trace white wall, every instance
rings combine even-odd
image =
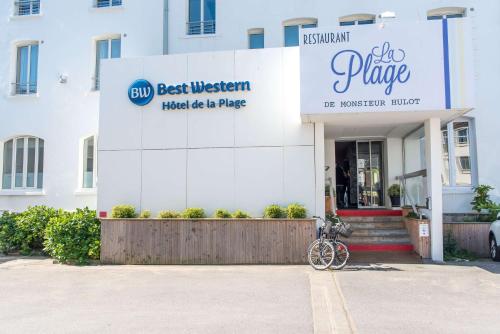
[[[141,0],[125,0],[122,8],[100,9],[92,8],[92,0],[67,1],[41,0],[41,14],[30,17],[12,17],[14,1],[0,0],[0,147],[9,138],[20,135],[32,135],[45,139],[44,180],[44,195],[34,196],[19,195],[15,196],[6,195],[6,191],[0,191],[0,209],[21,210],[29,205],[44,204],[70,209],[86,206],[96,208],[96,192],[88,194],[78,193],[80,164],[79,150],[80,140],[84,137],[97,134],[99,93],[92,90],[95,61],[95,38],[112,34],[122,35],[122,57],[162,54],[162,34],[163,0],[149,0],[146,7]],[[15,68],[16,41],[37,40],[40,44],[39,49],[38,94],[34,96],[11,96],[10,85]],[[59,84],[58,76],[65,73],[68,77],[67,84]]]
[[[109,211],[113,205],[129,203],[143,210],[147,209],[156,212],[168,209],[181,210],[187,207],[204,207],[210,215],[216,208],[242,209],[256,216],[262,215],[263,208],[271,203],[285,204],[296,202],[304,204],[312,215],[315,211],[315,177],[314,128],[312,124],[301,124],[299,105],[299,49],[271,49],[234,51],[114,60],[104,64],[100,119],[98,211]],[[198,111],[161,111],[161,101],[204,99],[209,95],[170,97],[157,97],[146,107],[137,107],[128,100],[126,93],[130,84],[138,78],[144,78],[155,85],[161,82],[172,84],[195,81],[251,81],[251,92],[241,92],[213,94],[209,98],[245,98],[248,106],[237,110],[221,109]]]
[[[11,18],[14,0],[2,0],[0,4],[0,144],[10,137],[22,134],[36,135],[46,140],[44,196],[10,196],[0,193],[0,209],[22,209],[29,204],[43,203],[59,207],[70,208],[87,205],[95,207],[97,197],[75,195],[78,185],[79,141],[83,137],[97,132],[99,94],[91,91],[94,57],[92,40],[96,37],[115,33],[122,34],[122,57],[163,54],[163,0],[147,0],[147,7],[142,0],[124,0],[122,9],[91,9],[92,0],[42,0],[42,15],[34,17]],[[217,34],[213,36],[186,36],[186,0],[169,0],[169,53],[198,52],[202,51],[244,49],[248,48],[247,29],[259,27],[265,28],[265,47],[283,47],[283,21],[291,18],[316,17],[320,26],[335,26],[340,16],[356,13],[369,13],[378,14],[388,10],[395,12],[397,21],[410,22],[426,20],[426,10],[450,5],[466,7],[473,26],[473,44],[476,75],[473,86],[475,95],[476,107],[469,115],[475,118],[478,158],[479,182],[496,186],[493,199],[500,201],[500,161],[492,151],[492,143],[496,143],[496,134],[499,117],[497,112],[496,89],[500,66],[496,59],[500,51],[500,44],[492,42],[491,36],[498,36],[500,32],[500,2],[491,1],[458,0],[451,2],[443,0],[405,1],[395,0],[379,1],[361,0],[354,2],[345,1],[297,0],[251,1],[217,0]],[[15,65],[14,46],[16,41],[37,40],[44,42],[40,45],[38,97],[9,97],[11,74]],[[445,195],[444,208],[460,208],[468,212],[471,193],[471,188],[457,191]],[[176,146],[184,139],[174,137],[166,130],[163,134],[164,141]],[[60,73],[68,74],[68,83],[63,85],[56,81]],[[172,123],[165,123],[164,128],[175,127]],[[188,116],[178,114],[179,122]]]

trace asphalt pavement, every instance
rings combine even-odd
[[[500,333],[500,264],[489,261],[440,265],[436,264],[358,263],[347,266],[344,270],[319,272],[307,266],[72,266],[53,264],[51,259],[0,257],[0,333],[285,333]]]

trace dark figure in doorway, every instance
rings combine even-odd
[[[345,187],[344,204],[346,208],[350,206],[350,202],[349,198],[350,198],[351,179],[350,164],[348,159],[343,160],[343,169],[345,177]]]
[[[346,207],[345,196],[346,191],[347,187],[347,183],[348,179],[347,174],[344,169],[338,161],[336,163],[336,188],[337,202],[337,206],[338,208],[342,208]]]

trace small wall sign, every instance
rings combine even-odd
[[[426,224],[420,224],[419,227],[419,236],[422,237],[429,237],[429,224],[425,223]]]

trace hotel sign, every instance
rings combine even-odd
[[[180,100],[176,99],[170,99],[166,101],[162,101],[160,106],[163,111],[181,111],[224,108],[229,109],[238,109],[246,107],[247,103],[246,99],[234,99],[223,96],[216,99],[211,98],[209,94],[218,94],[244,92],[251,91],[251,86],[249,81],[232,81],[228,82],[224,81],[214,82],[194,81],[189,83],[171,84],[160,83],[156,84],[156,95],[159,97],[174,97],[188,95],[207,95],[203,98],[198,98],[194,99],[186,98]],[[155,87],[148,81],[144,79],[137,79],[129,86],[128,95],[129,101],[138,106],[146,106],[154,99],[155,93]]]
[[[446,81],[449,77],[447,46],[444,42],[442,24],[438,22],[423,22],[409,25],[405,24],[370,25],[302,30],[300,50],[301,58],[301,114],[312,114],[352,112],[435,110],[450,108],[446,96],[449,92],[449,81],[447,90]]]

